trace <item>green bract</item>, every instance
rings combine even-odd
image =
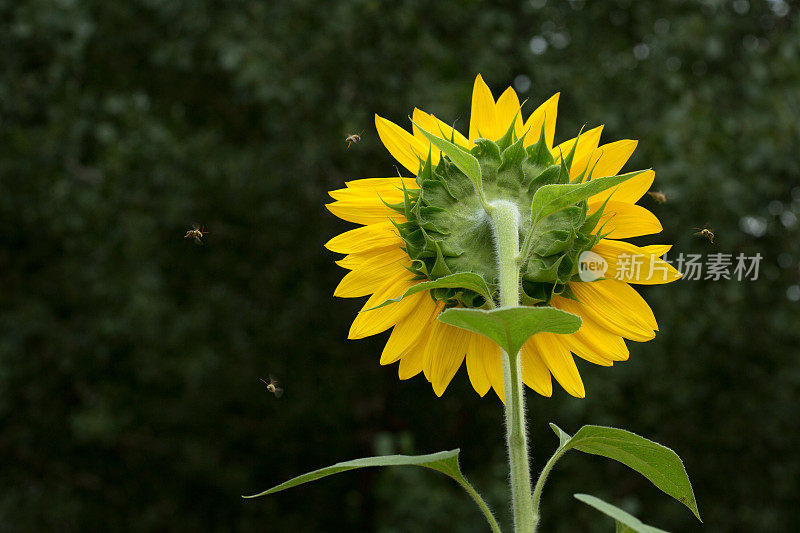
[[[541,135],[538,143],[525,148],[522,140],[515,137],[512,125],[507,134],[497,141],[477,138],[471,151],[425,132],[432,143],[443,150],[439,163],[433,166],[430,153],[426,161],[421,161],[416,180],[420,190],[405,190],[404,202],[388,206],[406,216],[407,222],[396,225],[413,262],[411,269],[421,278],[433,280],[459,273],[473,273],[483,277],[494,299],[498,289],[498,272],[491,218],[486,209],[497,201],[509,201],[517,207],[520,217],[520,242],[528,243],[519,262],[521,275],[523,305],[547,305],[554,295],[572,296],[567,284],[577,276],[580,254],[592,248],[602,236],[595,231],[602,214],[602,208],[588,217],[586,197],[618,184],[632,176],[616,176],[613,182],[592,184],[592,191],[582,194],[588,183],[582,183],[586,170],[571,183],[569,171],[574,150],[556,162]],[[435,299],[445,302],[446,306],[493,307],[483,295],[467,287],[440,287],[430,291]],[[546,185],[566,185],[567,196],[558,188],[549,187],[536,195]],[[562,195],[569,205],[557,204]]]

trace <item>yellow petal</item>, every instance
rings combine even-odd
[[[603,283],[603,280],[589,283],[576,282],[569,285],[575,295],[580,300],[581,316],[585,315],[603,327],[613,333],[634,341],[640,342],[651,340],[655,335],[650,316],[642,316],[632,313],[626,303],[624,297],[608,298],[608,291],[599,291],[592,287],[595,283]]]
[[[417,309],[415,309],[395,325],[391,335],[385,346],[379,364],[384,365],[393,363],[405,355],[419,340],[422,333],[427,331],[428,327],[438,314],[441,307],[432,298],[428,297],[422,299]]]
[[[349,254],[340,260],[336,261],[338,265],[349,270],[354,270],[368,260],[378,255],[387,253],[399,248],[399,245],[394,244],[387,247],[383,247],[353,254]]]
[[[614,361],[624,361],[628,359],[629,355],[623,339],[599,326],[592,328],[582,325],[580,332],[566,335],[563,341],[568,348],[579,357],[591,363],[603,366],[611,366]],[[591,319],[585,316],[583,318],[584,324]]]
[[[399,126],[388,120],[375,114],[375,124],[380,138],[384,145],[396,160],[407,169],[415,174],[419,171],[420,165],[420,160],[424,161],[427,157],[431,148],[429,143],[424,143]],[[438,161],[439,150],[434,149],[436,161]]]
[[[636,290],[626,283],[615,280],[600,280],[590,283],[574,283],[582,290],[594,292],[597,299],[605,302],[606,307],[612,307],[629,316],[634,317],[646,327],[658,332],[657,322],[651,309],[647,303]]]
[[[325,247],[334,252],[346,254],[351,254],[364,252],[386,247],[402,244],[402,240],[399,236],[395,227],[392,223],[387,221],[357,228],[343,233],[333,238],[326,243]]]
[[[436,320],[423,357],[423,368],[432,385],[436,395],[441,396],[464,360],[469,343],[470,337],[465,330],[448,325]]]
[[[407,316],[420,302],[426,296],[423,291],[404,298],[398,302],[376,309],[364,311],[375,307],[387,300],[399,297],[409,288],[419,282],[408,279],[413,276],[408,271],[404,274],[400,273],[395,278],[391,278],[370,297],[352,324],[348,335],[348,339],[356,339],[377,334],[388,329]]]
[[[375,183],[372,187],[364,186],[357,186],[334,190],[328,193],[331,197],[338,201],[356,203],[356,202],[367,203],[371,205],[381,205],[385,206],[385,203],[393,204],[402,202],[404,199],[404,194],[402,189],[388,184]]]
[[[432,327],[430,322],[420,334],[417,342],[408,350],[402,355],[398,368],[398,373],[399,379],[404,380],[412,378],[422,371],[423,358]]]
[[[629,203],[610,200],[606,205],[597,228],[602,228],[602,233],[613,239],[620,239],[658,233],[663,229],[661,223],[653,213],[643,207]],[[589,213],[593,213],[604,204],[595,202],[589,204]]]
[[[560,93],[556,93],[536,109],[529,117],[523,126],[523,130],[526,134],[524,144],[526,147],[538,142],[542,128],[542,124],[544,124],[545,134],[545,140],[549,149],[552,149],[554,137],[558,102]]]
[[[449,125],[440,120],[433,115],[415,108],[412,117],[413,121],[428,132],[466,148],[471,149],[474,145],[462,134]],[[414,126],[413,130],[416,137],[425,143],[429,143],[428,139],[424,135],[418,127]]]
[[[654,245],[639,247],[626,242],[609,239],[601,239],[591,250],[607,261],[609,267],[604,277],[632,283],[652,285],[669,283],[681,278],[682,274],[671,265],[659,258],[672,247],[668,245]]]
[[[480,336],[476,346],[483,354],[484,368],[492,388],[500,399],[501,401],[505,403],[504,377],[501,350],[498,346],[485,337]]]
[[[469,140],[473,141],[475,138],[487,138],[493,140],[499,139],[503,133],[499,131],[500,129],[497,122],[495,102],[490,90],[484,81],[480,74],[476,78],[473,89],[469,133]]]
[[[594,151],[588,167],[591,172],[591,177],[594,178],[618,175],[625,164],[633,153],[639,141],[626,139],[606,144],[599,147]]]
[[[523,122],[520,110],[520,103],[517,95],[513,88],[509,87],[499,98],[496,105],[496,117],[498,128],[502,130],[501,136],[505,134],[511,124],[513,119],[515,123],[514,133],[518,138],[522,136],[523,132]]]
[[[474,333],[469,333],[470,340],[466,356],[466,364],[469,378],[472,385],[478,394],[482,397],[486,394],[491,386],[484,364],[484,357],[489,357],[482,350],[484,345],[481,341],[482,336]]]
[[[404,250],[397,247],[375,255],[366,260],[357,268],[345,275],[335,290],[334,296],[351,298],[365,296],[372,293],[383,285],[387,279],[392,279],[403,274],[410,275],[406,267],[411,266],[411,260]]]
[[[624,361],[628,359],[629,353],[624,341],[620,336],[612,333],[601,326],[587,315],[581,304],[573,300],[557,296],[551,301],[552,306],[582,317],[582,327],[575,333],[561,336],[561,338],[568,348],[582,358],[593,363],[607,366],[614,361]]]
[[[367,255],[363,254],[348,254],[343,258],[339,260],[335,261],[335,263],[345,269],[352,270],[356,268],[361,264],[367,259]]]
[[[398,223],[406,222],[405,216],[389,208],[377,198],[374,200],[370,199],[358,200],[337,201],[332,203],[326,204],[326,208],[339,218],[354,223],[368,225],[383,222],[387,220],[393,220]]]
[[[646,170],[630,178],[618,186],[607,190],[594,196],[589,199],[589,203],[595,203],[602,202],[610,196],[616,201],[630,203],[636,203],[650,188],[654,180],[655,174],[653,170]]]
[[[403,184],[408,189],[419,189],[415,178],[403,178],[399,177],[371,178],[367,178],[352,180],[345,182],[346,187],[364,192],[370,191],[386,199],[392,195],[398,195],[402,198]]]
[[[604,126],[602,125],[582,133],[579,137],[574,138],[564,142],[554,148],[553,153],[556,162],[560,161],[562,156],[566,157],[570,152],[577,139],[578,143],[574,153],[570,170],[570,177],[575,178],[587,169],[588,162],[590,157],[598,146],[602,131]]]
[[[551,375],[545,363],[535,351],[533,343],[527,342],[523,346],[520,353],[522,369],[522,374],[523,382],[529,387],[541,395],[548,397],[552,396],[552,384]]]
[[[571,353],[559,339],[559,335],[551,333],[539,333],[530,338],[527,343],[531,343],[531,349],[542,359],[558,382],[567,392],[573,396],[581,398],[585,397],[585,389]]]

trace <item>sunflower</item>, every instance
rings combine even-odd
[[[379,359],[382,366],[398,362],[399,378],[405,380],[422,373],[440,397],[465,360],[470,383],[481,397],[491,388],[505,402],[501,349],[483,336],[439,322],[436,316],[448,307],[484,307],[493,305],[467,289],[431,289],[398,298],[416,284],[456,272],[476,272],[493,288],[497,288],[493,244],[484,231],[486,223],[472,216],[475,199],[463,183],[465,177],[428,139],[423,130],[452,142],[478,156],[496,197],[511,199],[530,212],[530,193],[562,172],[562,183],[618,175],[638,144],[630,139],[599,145],[602,125],[553,146],[559,94],[555,94],[523,120],[518,96],[510,86],[496,101],[479,74],[474,83],[468,137],[432,115],[414,108],[411,132],[376,114],[375,123],[379,137],[392,156],[415,177],[366,178],[345,182],[346,187],[329,192],[334,201],[326,206],[337,217],[362,226],[333,237],[325,246],[331,251],[346,255],[336,263],[348,271],[333,295],[350,298],[370,296],[352,324],[347,338],[359,339],[393,329]],[[661,258],[671,247],[663,245],[637,247],[620,239],[658,233],[663,228],[654,214],[635,203],[650,189],[655,172],[646,169],[616,187],[550,217],[552,224],[536,237],[537,246],[522,272],[523,305],[548,305],[582,317],[582,325],[577,332],[565,335],[541,333],[531,337],[521,350],[522,379],[527,386],[543,396],[552,396],[552,376],[571,396],[585,397],[585,388],[572,354],[592,363],[609,366],[630,356],[624,339],[640,342],[652,339],[659,327],[649,306],[630,284],[666,284],[682,276]],[[589,252],[608,268],[598,280],[584,282],[578,274],[578,254]],[[523,146],[522,163],[508,151]]]

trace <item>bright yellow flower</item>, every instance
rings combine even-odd
[[[399,362],[399,377],[406,380],[422,372],[440,397],[465,359],[469,380],[482,397],[491,387],[501,399],[505,398],[500,348],[482,336],[444,324],[435,318],[446,306],[425,290],[378,309],[371,309],[402,294],[410,287],[424,280],[415,268],[397,227],[407,221],[401,212],[386,205],[401,204],[420,186],[414,177],[366,178],[347,182],[345,188],[329,192],[335,201],[327,205],[332,214],[363,226],[336,236],[325,245],[329,250],[347,255],[337,263],[348,270],[334,294],[340,297],[370,297],[350,328],[349,338],[358,339],[393,329],[379,361],[384,365]],[[572,355],[605,367],[629,357],[624,339],[640,342],[652,339],[659,327],[649,306],[629,284],[657,284],[675,281],[681,274],[660,258],[671,247],[659,245],[640,247],[618,240],[661,232],[661,224],[649,210],[635,204],[651,186],[655,173],[650,169],[588,200],[588,214],[598,211],[607,200],[601,221],[602,237],[590,249],[608,263],[605,279],[589,282],[570,279],[567,293],[553,295],[549,305],[580,316],[584,322],[578,332],[569,335],[537,334],[526,343],[521,352],[523,382],[544,397],[552,394],[551,374],[572,396],[584,397],[585,389]],[[434,116],[415,108],[411,133],[376,114],[375,122],[380,139],[395,159],[415,176],[428,157],[435,166],[442,156],[419,129],[420,128],[472,150],[476,138],[501,139],[510,129],[528,147],[540,143],[541,135],[556,164],[574,149],[569,175],[573,180],[588,169],[591,179],[618,174],[634,151],[637,141],[622,140],[598,146],[602,125],[553,147],[558,95],[552,96],[523,121],[516,93],[510,86],[496,102],[479,74],[474,85],[468,138]],[[627,259],[638,256],[640,269],[632,268]]]

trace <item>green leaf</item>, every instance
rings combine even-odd
[[[554,423],[550,423],[549,425],[559,438],[559,448],[563,448],[567,442],[571,439],[571,436],[562,430]]]
[[[489,310],[454,308],[448,309],[439,315],[438,319],[447,324],[483,335],[497,344],[509,354],[517,354],[524,343],[534,334],[544,332],[567,334],[577,331],[582,323],[580,317],[551,307],[516,306]]]
[[[439,471],[457,480],[463,479],[458,464],[459,449],[445,451],[432,454],[412,456],[398,455],[392,455],[363,458],[342,462],[301,475],[258,494],[242,497],[247,498],[254,498],[271,494],[342,472],[362,468],[384,466],[420,466]]]
[[[379,305],[372,308],[361,311],[362,312],[373,310],[399,301],[408,296],[426,290],[441,288],[461,288],[471,290],[481,295],[490,305],[494,305],[490,290],[483,277],[475,273],[467,272],[444,276],[432,281],[418,283],[410,288],[402,295],[396,298],[386,300]]]
[[[563,440],[565,433],[552,423],[551,426],[561,441],[560,449],[575,449],[582,452],[614,459],[637,471],[649,480],[658,488],[687,506],[702,523],[688,475],[680,458],[673,450],[628,431],[615,428],[589,425],[583,427],[565,443]]]
[[[583,183],[550,184],[540,187],[535,193],[532,200],[532,209],[531,213],[532,227],[536,226],[539,221],[551,214],[564,208],[577,203],[590,197],[622,183],[645,171],[636,171],[627,174],[597,178]]]
[[[664,530],[660,529],[642,523],[639,519],[623,510],[600,499],[587,494],[574,494],[574,497],[580,501],[596,509],[614,519],[617,523],[617,527],[616,531],[624,533],[630,531],[638,533],[668,533]]]
[[[472,154],[451,142],[428,132],[415,123],[413,124],[428,138],[431,143],[442,151],[456,166],[460,170],[472,181],[480,198],[484,197],[483,193],[481,169],[479,162]]]
[[[458,482],[476,502],[489,523],[491,530],[499,533],[499,527],[487,505],[463,475],[460,470],[458,458],[460,450],[456,449],[431,454],[414,456],[398,455],[392,455],[363,458],[342,462],[304,474],[257,494],[243,497],[248,499],[260,497],[278,492],[309,482],[339,473],[362,468],[388,466],[420,466],[441,472]]]

